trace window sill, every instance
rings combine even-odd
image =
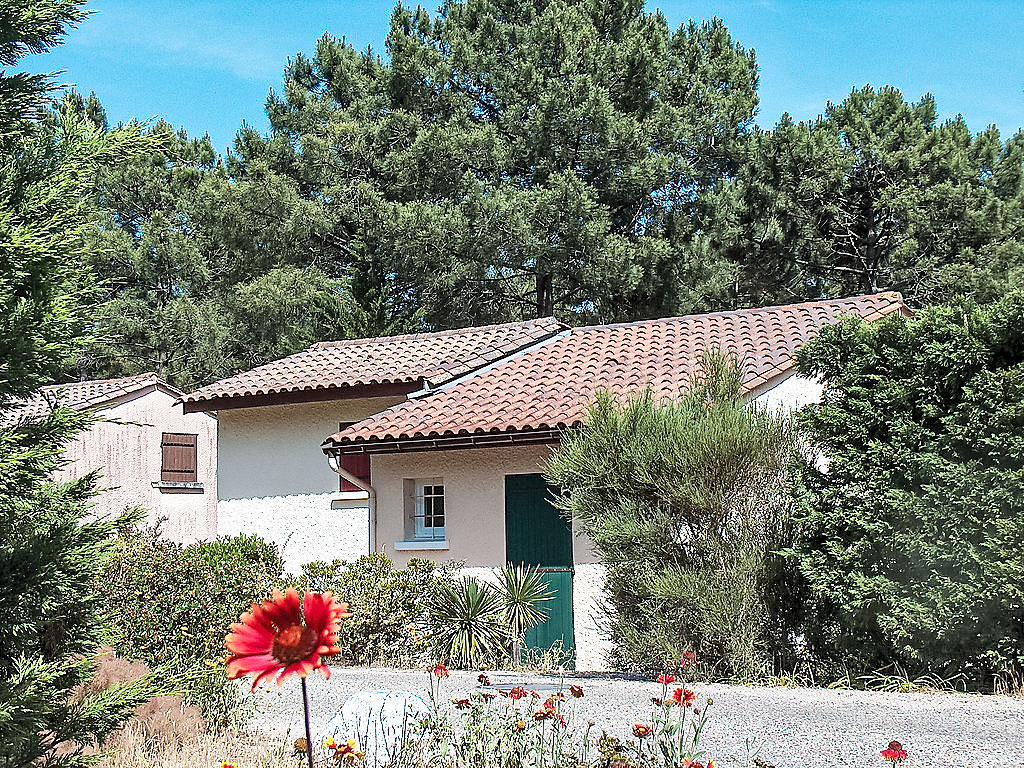
[[[449,550],[449,543],[447,539],[442,540],[414,540],[398,541],[394,543],[394,547],[395,551],[426,551]]]
[[[152,487],[157,489],[162,493],[204,493],[204,485],[200,482],[155,481],[151,483]]]

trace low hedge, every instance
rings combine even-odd
[[[277,546],[256,536],[240,535],[185,546],[161,537],[159,528],[122,530],[113,555],[97,584],[107,603],[113,632],[110,642],[119,656],[140,661],[167,673],[189,704],[198,705],[211,728],[243,726],[251,713],[251,698],[242,696],[240,687],[226,679],[223,662],[226,653],[223,644],[228,628],[251,604],[267,598],[273,590],[293,585],[300,590],[331,591],[350,604],[355,616],[344,622],[340,642],[343,651],[335,663],[406,665],[426,660],[432,653],[424,638],[429,636],[429,608],[442,584],[450,582],[456,565],[414,560],[405,568],[396,568],[389,558],[379,553],[351,561],[315,562],[305,565],[298,576],[287,575]]]
[[[223,727],[238,724],[247,714],[236,686],[227,681],[220,661],[224,655],[223,641],[229,626],[243,610],[283,585],[283,561],[276,546],[255,536],[220,537],[216,540],[184,546],[161,537],[157,528],[122,531],[115,553],[99,580],[99,588],[107,602],[115,635],[110,640],[119,656],[143,661],[170,674],[181,689],[187,703],[199,704],[210,726]]]

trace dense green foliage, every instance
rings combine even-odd
[[[962,118],[939,124],[934,100],[929,96],[910,104],[895,89],[864,87],[839,104],[830,104],[821,119],[795,125],[786,115],[772,132],[753,131],[746,143],[747,159],[741,166],[737,188],[743,202],[739,218],[722,237],[742,267],[740,300],[760,304],[825,296],[842,296],[896,289],[915,307],[965,294],[985,301],[1020,283],[1024,264],[1024,133],[1003,143],[994,127],[972,136]]]
[[[252,536],[221,537],[214,541],[183,546],[160,537],[155,529],[136,530],[124,529],[118,539],[113,557],[97,579],[98,587],[109,607],[114,631],[111,643],[119,656],[142,661],[168,671],[187,702],[199,705],[210,726],[244,725],[245,710],[237,686],[227,680],[223,670],[224,640],[230,626],[251,604],[269,597],[273,589],[283,587],[283,562],[275,546]]]
[[[801,368],[825,381],[824,400],[803,410],[800,420],[809,441],[821,448],[827,464],[807,465],[803,474],[806,497],[799,522],[801,533],[795,554],[816,598],[808,637],[818,655],[872,668],[895,662],[912,674],[965,675],[976,684],[991,686],[994,676],[1020,676],[1024,663],[1024,452],[1024,294],[1014,293],[985,309],[967,300],[926,310],[912,319],[895,318],[869,325],[850,321],[830,328],[800,353]]]
[[[124,158],[131,149],[130,129],[101,136],[79,120],[65,119],[44,130],[36,120],[52,80],[0,70],[0,625],[5,635],[0,654],[0,767],[87,765],[82,749],[96,745],[153,691],[149,680],[84,696],[75,690],[92,679],[105,605],[93,588],[94,573],[107,559],[114,521],[90,519],[88,513],[96,479],[88,475],[68,484],[54,481],[64,447],[90,421],[88,416],[59,409],[35,421],[17,421],[9,414],[14,399],[49,381],[81,346],[81,313],[76,297],[85,281],[78,265],[88,216],[81,202],[97,166]],[[79,2],[16,0],[0,6],[0,66],[13,66],[23,54],[53,47],[82,16]]]
[[[751,121],[757,101],[754,57],[733,42],[721,21],[686,25],[673,32],[659,13],[646,13],[640,0],[519,3],[505,0],[447,1],[437,14],[396,6],[387,38],[387,60],[324,35],[311,59],[299,54],[287,68],[283,92],[268,99],[269,137],[244,129],[237,142],[239,178],[262,172],[285,176],[322,210],[321,253],[352,274],[357,295],[382,299],[397,315],[411,316],[422,308],[428,324],[444,327],[565,312],[608,319],[670,313],[700,306],[719,276],[707,257],[707,195],[735,168],[739,138]]]
[[[525,4],[498,0],[446,0],[437,14],[398,5],[392,13],[384,57],[327,35],[288,63],[282,88],[267,98],[268,133],[243,126],[230,153],[218,157],[208,138],[191,139],[160,120],[149,129],[152,151],[98,174],[90,200],[96,225],[86,255],[100,287],[93,299],[97,342],[66,375],[103,376],[154,370],[184,388],[199,385],[304,348],[314,341],[463,326],[555,314],[572,323],[617,321],[886,290],[900,290],[915,307],[965,294],[984,302],[1021,283],[1024,266],[1024,133],[1004,141],[993,127],[972,136],[962,119],[939,123],[931,96],[910,103],[892,88],[856,90],[813,122],[795,124],[785,114],[772,131],[752,127],[757,101],[756,62],[718,19],[671,29],[659,12],[646,13],[641,0],[546,0]],[[51,111],[56,116],[76,115],[105,132],[108,123],[98,99],[71,94]]]
[[[77,359],[77,374],[88,378],[154,371],[184,388],[201,384],[285,355],[323,339],[376,333],[397,328],[372,326],[353,300],[346,281],[328,277],[316,258],[307,258],[305,244],[317,222],[306,206],[291,198],[281,199],[261,183],[233,183],[207,137],[192,140],[160,120],[146,131],[151,150],[98,173],[90,200],[95,227],[91,228],[84,258],[96,284],[94,318],[98,342]],[[70,92],[52,112],[50,122],[71,116],[89,123],[102,134],[109,131],[103,107],[93,95],[88,100]],[[288,221],[269,226],[264,217],[272,214],[286,216]]]
[[[788,580],[776,552],[789,541],[787,526],[789,467],[797,452],[788,418],[754,406],[742,406],[737,363],[721,354],[706,355],[702,373],[678,402],[658,403],[649,392],[623,405],[604,394],[593,407],[583,428],[564,439],[548,464],[549,479],[563,490],[558,504],[592,540],[601,562],[608,567],[609,623],[616,663],[623,669],[657,671],[689,649],[696,650],[708,670],[745,679],[766,674],[775,660],[788,654]]]
[[[433,647],[427,641],[430,635],[430,606],[436,602],[441,591],[453,579],[453,564],[438,566],[429,561],[413,558],[405,568],[396,568],[388,557],[382,554],[372,554],[350,562],[335,561],[331,563],[315,562],[303,566],[298,582],[299,588],[323,592],[329,590],[350,605],[353,616],[343,622],[339,642],[344,660],[352,663],[402,665],[432,660]]]

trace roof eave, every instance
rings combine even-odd
[[[559,442],[565,430],[558,428],[532,430],[426,436],[386,440],[376,440],[345,443],[336,443],[330,442],[322,447],[324,453],[329,456],[356,454],[391,454],[443,450],[520,445],[553,444]]]
[[[423,379],[417,379],[410,381],[379,383],[368,385],[348,385],[318,388],[223,396],[213,396],[194,399],[180,399],[184,413],[227,410],[234,409],[367,398],[390,397],[402,397],[423,388]]]

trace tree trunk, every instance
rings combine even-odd
[[[536,317],[547,317],[554,314],[553,277],[551,274],[544,274],[538,273],[535,280],[536,290]]]

